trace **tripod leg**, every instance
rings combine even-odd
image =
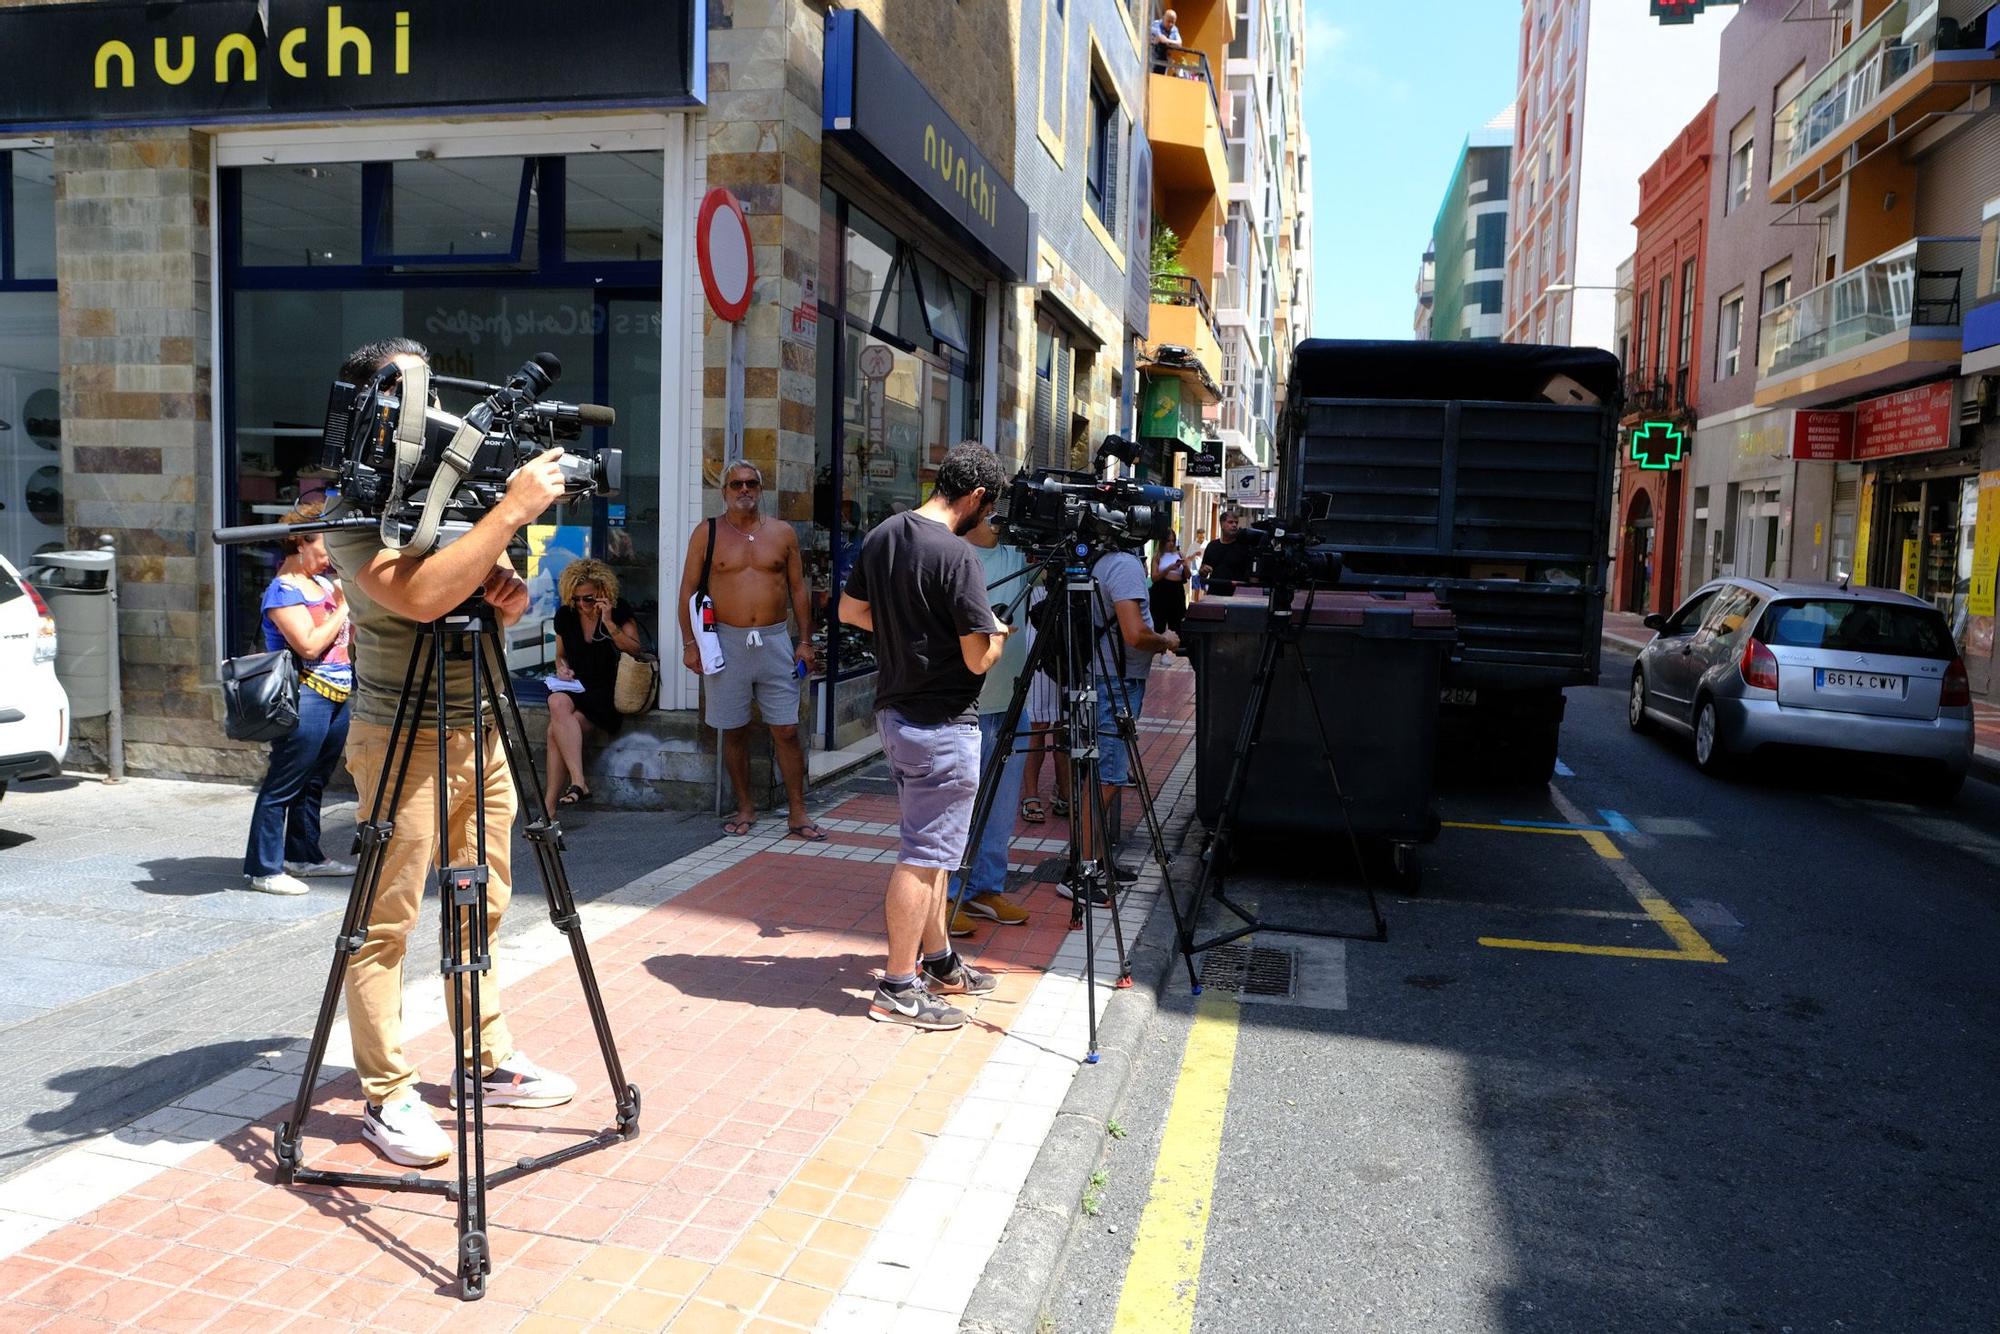
[[[363,945],[381,881],[385,846],[393,835],[394,821],[383,814],[398,807],[417,733],[410,712],[410,699],[422,699],[436,664],[435,645],[424,641],[412,645],[402,692],[371,799],[370,817],[357,828],[358,862],[296,1094],[291,1118],[280,1125],[273,1140],[278,1182],[292,1185],[302,1166],[301,1140],[350,962]],[[423,676],[414,697],[410,687],[417,681],[420,662]]]
[[[1261,642],[1259,664],[1244,715],[1220,813],[1204,844],[1201,869],[1185,920],[1186,933],[1181,944],[1193,976],[1192,954],[1238,938],[1254,929],[1254,925],[1201,942],[1195,939],[1202,910],[1211,894],[1239,916],[1243,916],[1220,895],[1221,868],[1228,855],[1230,838],[1244,794],[1249,767],[1260,739],[1281,640],[1268,631]]]
[[[535,856],[552,924],[562,931],[569,944],[616,1105],[618,1132],[628,1140],[639,1133],[640,1092],[626,1080],[588,949],[562,854],[564,847],[561,825],[548,819],[539,800],[539,784],[518,703],[511,691],[505,688],[504,665],[496,666],[501,640],[496,633],[490,637],[491,653],[480,655],[479,668],[495,701],[495,715],[502,747],[525,812],[524,834]]]

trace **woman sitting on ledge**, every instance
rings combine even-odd
[[[601,561],[585,558],[572,561],[563,570],[560,581],[561,603],[552,620],[557,639],[556,681],[576,683],[580,690],[550,689],[548,703],[547,761],[549,814],[553,817],[557,807],[574,806],[591,796],[583,765],[583,735],[587,728],[607,738],[616,734],[624,721],[614,704],[614,691],[621,651],[637,655],[642,649],[634,610],[619,597],[617,576]]]

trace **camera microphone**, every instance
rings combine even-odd
[[[558,357],[549,352],[538,352],[506,381],[504,388],[534,398],[547,391],[562,376],[562,366]]]
[[[590,427],[611,427],[616,425],[617,417],[615,409],[605,405],[582,403],[576,404],[552,401],[534,403],[531,410],[534,414],[559,423]]]

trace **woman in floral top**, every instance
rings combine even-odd
[[[308,891],[300,877],[353,875],[353,865],[327,857],[319,844],[323,790],[342,754],[349,725],[348,698],[354,686],[347,603],[320,535],[285,538],[285,557],[264,595],[262,622],[266,651],[289,648],[299,661],[301,718],[295,730],[271,743],[270,761],[254,807],[244,866],[250,889],[294,896]],[[284,516],[292,524],[318,517],[322,503],[313,500]]]

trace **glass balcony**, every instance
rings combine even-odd
[[[1783,376],[1818,360],[1853,352],[1874,341],[1918,327],[1958,328],[1965,294],[1965,275],[1976,267],[1978,243],[1973,237],[1918,238],[1864,263],[1761,317],[1759,332],[1759,379]]]
[[[1959,45],[1959,28],[1955,22],[1940,20],[1935,0],[1915,5],[1908,0],[1896,0],[1805,86],[1799,95],[1776,114],[1781,134],[1789,127],[1790,137],[1783,161],[1789,171],[1881,99],[1882,94],[1938,50],[1942,26],[1949,45]]]

